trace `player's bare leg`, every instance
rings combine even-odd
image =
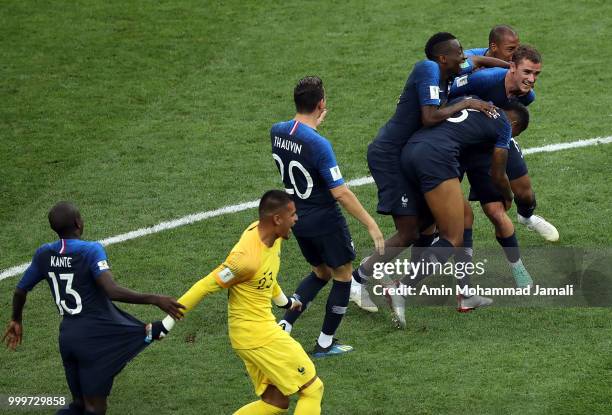
[[[364,258],[357,269],[353,273],[353,277],[354,281],[361,284],[372,280],[372,274],[376,263],[382,263],[390,261],[396,257],[408,247],[419,240],[419,224],[417,216],[395,216],[394,214],[393,218],[396,230],[395,234],[385,241],[385,251],[384,255],[374,252],[368,257]],[[405,300],[402,296],[396,295],[388,295],[387,301],[394,315],[393,320],[395,325],[399,328],[405,326]],[[362,303],[375,305],[364,288],[362,291],[361,299]],[[433,236],[428,236],[433,239]]]
[[[532,285],[533,281],[530,275],[521,260],[518,242],[513,224],[508,216],[502,203],[500,202],[490,202],[482,205],[483,211],[495,227],[496,239],[504,251],[512,272],[513,277],[517,286],[521,288]]]
[[[289,398],[281,393],[275,385],[269,385],[261,396],[260,400],[252,402],[242,407],[235,412],[234,415],[277,415],[284,414],[287,412],[289,405]]]
[[[517,208],[517,218],[519,223],[526,226],[530,230],[536,232],[546,240],[550,242],[558,241],[559,234],[556,228],[542,217],[533,213],[536,207],[536,198],[528,175],[524,175],[514,180],[510,180],[510,184],[515,197],[514,198]]]
[[[459,180],[456,178],[446,180],[424,195],[428,206],[433,216],[439,231],[440,239],[431,247],[456,247],[461,246],[463,241],[464,219],[464,199]],[[437,258],[443,263],[453,254],[452,250],[446,250],[446,252],[440,253],[441,257]]]

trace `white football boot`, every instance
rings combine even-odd
[[[518,221],[519,223],[526,226],[528,230],[537,232],[541,236],[546,240],[550,242],[555,242],[559,240],[559,234],[556,228],[550,223],[540,216],[536,215],[535,214],[528,218],[524,217],[517,213]]]

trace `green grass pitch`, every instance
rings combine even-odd
[[[0,15],[0,270],[28,261],[39,244],[55,239],[46,222],[46,212],[55,201],[66,199],[77,202],[86,218],[86,239],[100,239],[189,214],[256,199],[267,189],[281,186],[270,153],[268,131],[273,122],[293,117],[292,88],[299,77],[319,74],[327,86],[329,114],[320,131],[332,141],[345,179],[367,175],[366,146],[390,115],[412,65],[423,57],[423,44],[434,31],[451,31],[468,47],[485,47],[490,26],[505,22],[518,28],[522,41],[537,46],[544,56],[543,72],[537,84],[531,127],[520,139],[524,148],[612,134],[611,70],[612,3],[605,1],[512,1],[466,2],[406,1],[217,2],[192,0],[143,2],[101,1],[41,1],[3,2]],[[612,336],[610,308],[492,308],[464,315],[447,306],[410,308],[407,331],[393,331],[386,313],[371,316],[352,306],[338,334],[357,349],[345,357],[315,361],[325,385],[324,414],[611,414]],[[225,295],[208,297],[166,340],[147,349],[118,376],[109,403],[109,414],[228,414],[255,398],[239,358],[233,354],[227,337]],[[612,144],[527,156],[541,214],[558,226],[562,247],[609,247],[612,240],[612,191],[609,184]],[[117,281],[130,288],[178,296],[221,261],[256,214],[251,210],[224,216],[112,246],[107,249]],[[24,319],[25,339],[17,353],[0,350],[0,395],[68,395],[57,344],[59,318],[45,283],[30,293]],[[284,245],[280,284],[290,293],[308,269],[293,239]],[[309,351],[321,327],[326,290],[294,328],[295,337]],[[490,225],[476,208],[475,249],[496,246]],[[0,281],[0,323],[9,321],[12,293],[18,276]],[[354,189],[370,213],[375,210],[376,196],[373,184]],[[160,318],[162,312],[152,307],[124,305],[124,309],[144,320]],[[349,221],[356,245],[365,250],[370,243],[366,232],[353,220]],[[516,227],[522,247],[544,244],[535,235]],[[376,215],[386,236],[391,232],[391,220]],[[30,413],[52,413],[38,408]]]

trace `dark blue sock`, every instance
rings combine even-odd
[[[428,261],[433,257],[442,264],[445,264],[448,260],[454,253],[455,248],[447,239],[441,238],[424,251],[423,257]]]
[[[473,248],[472,229],[464,229],[463,240],[463,247],[457,247],[455,253],[455,263],[462,263],[466,264],[472,262],[473,254]],[[469,285],[470,281],[470,277],[469,273],[464,273],[463,278],[457,280],[457,284],[462,288]],[[463,266],[465,270],[465,265],[463,265]]]
[[[520,259],[520,255],[518,241],[514,232],[510,237],[504,238],[497,237],[496,239],[503,249],[506,256],[509,262],[514,263]]]
[[[352,272],[352,276],[358,283],[363,284],[367,282],[365,279],[363,279],[359,273],[358,268],[357,268]]]
[[[530,203],[525,204],[515,196],[515,200],[514,198],[517,208],[517,212],[522,216],[526,218],[528,218],[532,216],[537,205],[536,199],[535,197],[535,193],[533,193],[533,201]]]
[[[411,262],[417,262],[420,260],[423,253],[427,248],[431,246],[436,236],[435,232],[434,234],[429,235],[425,234],[421,234],[418,239],[414,243],[411,249]]]
[[[351,281],[340,281],[334,280],[328,299],[326,307],[326,312],[321,332],[327,335],[334,335],[339,326],[348,306],[350,293]]]
[[[302,313],[306,309],[322,288],[326,285],[327,281],[318,278],[314,272],[312,272],[302,280],[295,292],[294,296],[301,301],[303,305],[301,310],[287,310],[283,318],[283,319],[293,325]]]

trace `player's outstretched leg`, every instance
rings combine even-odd
[[[514,180],[511,180],[511,187],[515,196],[514,200],[517,207],[517,218],[519,223],[526,226],[528,230],[536,232],[546,240],[550,242],[556,242],[559,238],[559,234],[555,226],[550,223],[540,216],[533,214],[537,205],[534,191],[532,190],[530,179],[528,175],[524,175]]]
[[[518,288],[524,288],[533,284],[532,278],[522,262],[520,255],[519,245],[516,236],[513,225],[510,219],[507,215],[501,202],[490,202],[482,205],[483,210],[495,227],[496,231],[496,238],[504,252],[511,269],[512,275]]]
[[[279,324],[286,332],[291,333],[293,325],[305,310],[306,310],[322,288],[327,284],[328,280],[331,276],[321,274],[320,277],[313,271],[301,281],[293,296],[297,299],[302,302],[303,306],[300,310],[287,310],[283,318],[279,323]]]
[[[324,392],[324,384],[317,376],[315,379],[309,382],[299,390],[299,396],[294,413],[296,415],[319,415],[321,412],[321,403]]]
[[[340,344],[334,336],[347,310],[350,293],[352,274],[352,269],[351,262],[331,270],[333,281],[326,306],[326,311],[321,332],[312,353],[313,357],[324,357],[334,355],[342,354],[353,350],[352,346]]]

